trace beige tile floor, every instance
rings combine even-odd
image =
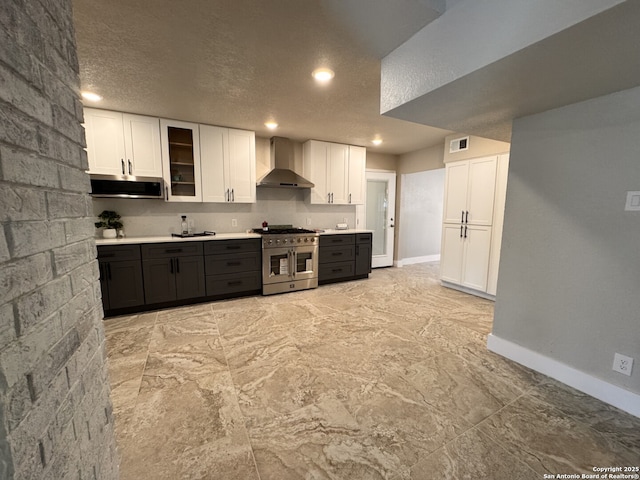
[[[436,263],[399,268],[375,270],[369,279],[276,296],[244,298],[105,320],[109,367],[123,480],[162,479],[278,480],[299,479],[415,479],[543,479],[545,474],[591,474],[594,466],[640,465],[640,420],[487,351],[485,344],[492,323],[493,303],[439,286]]]

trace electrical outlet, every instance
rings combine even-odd
[[[631,376],[631,374],[633,363],[633,358],[617,353],[614,354],[613,370],[628,376]]]
[[[232,227],[236,227],[238,226],[237,219],[232,219],[231,221],[231,225]]]
[[[306,221],[306,225],[309,226],[310,226],[312,222],[311,218],[307,218]]]
[[[345,216],[343,219],[343,223],[347,224],[348,222],[348,220]]]

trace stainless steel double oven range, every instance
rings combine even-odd
[[[254,229],[254,232],[262,234],[262,295],[267,295],[314,288],[318,287],[318,232],[285,226],[277,228],[270,227],[267,232],[262,229]]]

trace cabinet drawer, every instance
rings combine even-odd
[[[355,244],[355,234],[337,234],[335,235],[321,235],[319,245],[322,246],[349,245]]]
[[[372,241],[372,233],[360,233],[356,234],[356,244],[369,243],[373,242]]]
[[[259,252],[261,249],[261,239],[249,239],[245,240],[214,240],[206,242],[204,246],[204,251],[205,255],[214,254],[242,253],[245,252]]]
[[[338,246],[319,247],[319,263],[321,264],[351,261],[355,260],[355,245],[345,246],[338,245]]]
[[[226,274],[244,272],[261,272],[261,256],[259,252],[251,252],[247,253],[238,253],[223,255],[209,255],[205,257],[205,271],[207,275]]]
[[[142,244],[141,247],[142,259],[155,258],[164,258],[186,256],[194,256],[203,254],[203,247],[202,242],[180,242],[176,243]]]
[[[136,260],[140,259],[140,244],[130,244],[132,245],[97,246],[97,253],[99,261],[119,261]]]
[[[226,275],[208,275],[206,278],[206,296],[212,296],[223,295],[236,293],[257,291],[262,288],[262,283],[261,272],[252,272],[238,273]]]
[[[319,265],[319,282],[331,280],[348,277],[353,277],[355,273],[355,265],[353,261],[347,262],[341,262]]]

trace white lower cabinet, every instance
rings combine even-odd
[[[442,280],[480,291],[486,291],[487,287],[491,241],[491,227],[483,226],[451,224],[444,224],[443,229],[443,238],[441,264],[441,276]]]

